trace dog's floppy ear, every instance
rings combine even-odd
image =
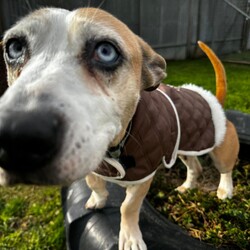
[[[1,40],[0,42],[0,97],[3,94],[8,87],[7,80],[7,72],[5,63],[3,55],[3,46]]]
[[[142,52],[142,78],[141,76],[142,82],[142,89],[149,91],[155,90],[166,76],[166,63],[165,59],[154,51],[153,50],[147,43],[140,39],[139,38],[139,42],[141,46]]]

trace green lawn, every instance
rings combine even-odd
[[[181,195],[172,190],[183,180],[186,172],[182,167],[167,171],[157,177],[149,195],[150,202],[162,213],[168,218],[186,229],[192,236],[213,244],[218,246],[228,244],[239,249],[246,249],[249,241],[250,202],[249,178],[250,166],[249,162],[242,162],[234,173],[235,195],[233,199],[223,202],[218,200],[213,192],[200,191],[196,190]],[[48,249],[65,250],[65,237],[63,225],[63,219],[60,202],[60,188],[54,187],[15,186],[17,187],[5,188],[0,187],[0,249],[15,249],[19,250],[26,249]],[[185,83],[194,83],[202,86],[214,92],[215,90],[214,73],[211,65],[206,58],[197,60],[192,60],[176,62],[172,61],[168,63],[168,76],[165,82],[169,84],[178,85]],[[226,109],[235,109],[250,113],[250,100],[249,96],[250,88],[250,66],[231,64],[225,63],[228,79],[228,92],[226,104]],[[208,176],[212,177],[209,172]]]
[[[165,83],[172,85],[180,85],[184,83],[193,83],[197,85],[201,86],[215,93],[215,78],[213,69],[211,64],[208,59],[195,59],[197,60],[179,61],[169,61],[167,67],[167,71],[168,75],[165,81]],[[243,112],[250,113],[250,100],[249,96],[250,92],[250,65],[242,65],[238,64],[224,63],[225,68],[226,70],[228,86],[227,96],[225,106],[226,109],[230,109],[239,110]]]
[[[63,216],[61,210],[60,189],[56,187],[19,186],[8,188],[0,188],[0,249],[2,250],[6,249],[23,250],[30,249],[34,250],[41,249],[49,249],[62,250],[66,249],[65,244],[65,237],[63,223]]]

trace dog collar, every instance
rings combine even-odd
[[[128,137],[129,137],[131,130],[132,125],[132,121],[131,120],[127,128],[125,135],[118,145],[114,147],[110,147],[107,151],[106,153],[106,157],[111,158],[118,160],[119,159],[123,149]]]

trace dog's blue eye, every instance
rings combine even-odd
[[[98,44],[95,50],[95,60],[102,63],[107,64],[111,64],[116,62],[119,57],[119,55],[115,47],[111,44],[107,42],[103,42],[103,43]]]
[[[9,40],[6,46],[6,51],[7,55],[10,60],[16,60],[22,56],[24,52],[25,51],[23,42],[18,39],[14,38]]]

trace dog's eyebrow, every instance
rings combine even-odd
[[[70,39],[73,37],[78,36],[85,37],[86,40],[89,40],[91,38],[105,37],[108,39],[115,40],[118,45],[123,49],[125,53],[129,55],[134,54],[134,51],[130,51],[133,47],[137,52],[139,48],[138,46],[138,42],[133,32],[123,23],[110,14],[103,11],[102,10],[90,9],[87,10],[83,8],[72,12],[67,16],[68,20],[68,30]],[[131,34],[130,36],[127,34]]]
[[[63,19],[69,12],[70,11],[59,9],[50,9],[44,8],[36,11],[28,15],[24,18],[19,21],[9,30],[5,33],[4,38],[5,39],[11,38],[13,36],[17,37],[18,36],[23,36],[32,37],[42,33],[48,34],[51,24],[57,23],[57,25],[59,25]]]
[[[10,30],[10,31],[4,34],[3,41],[3,45],[5,45],[8,40],[14,38],[26,37],[28,35],[24,32],[26,31],[18,30]]]

